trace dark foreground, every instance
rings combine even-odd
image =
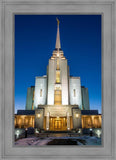
[[[56,135],[57,134],[53,135],[53,134],[48,137],[40,137],[30,136],[32,137],[18,139],[15,143],[16,146],[37,146],[52,145],[101,145],[101,138],[99,138],[95,136],[84,135],[72,137],[69,137],[64,134]]]

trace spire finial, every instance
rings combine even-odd
[[[56,44],[55,48],[58,49],[60,49],[61,48],[60,39],[59,26],[60,21],[58,20],[60,19],[56,18],[57,22],[57,31]]]
[[[57,24],[58,26],[60,22],[58,18],[56,18],[57,22]]]

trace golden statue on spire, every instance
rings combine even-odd
[[[57,22],[57,24],[58,26],[60,22],[58,18],[56,18]]]

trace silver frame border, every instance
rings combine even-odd
[[[115,11],[116,7],[115,0],[113,1],[100,0],[94,1],[89,0],[73,1],[69,1],[65,0],[61,1],[54,0],[50,1],[38,0],[1,0],[0,3],[0,18],[1,22],[0,31],[0,51],[1,49],[0,56],[0,100],[1,109],[0,107],[1,117],[0,125],[1,127],[0,134],[0,138],[1,143],[0,147],[1,155],[1,159],[15,159],[17,160],[22,158],[27,159],[70,159],[105,159],[112,160],[116,159],[115,147],[116,143],[116,134],[115,124],[116,104],[115,98],[116,84],[116,72],[115,42]],[[13,122],[14,118],[13,114],[14,96],[14,41],[13,18],[14,14],[20,14],[24,14],[61,14],[102,14],[102,76],[102,88],[103,122],[103,145],[100,147],[96,146],[84,147],[64,146],[60,147],[32,147],[13,147]]]

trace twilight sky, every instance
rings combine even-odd
[[[50,58],[55,47],[57,26],[56,17],[60,19],[60,33],[61,47],[64,52],[64,56],[67,58],[70,69],[70,76],[77,76],[81,78],[81,85],[87,87],[89,92],[90,109],[98,109],[100,114],[101,112],[101,53],[101,15],[15,15],[15,114],[18,109],[25,109],[26,101],[27,88],[35,85],[35,76],[41,76],[46,75],[46,72],[49,58]]]

